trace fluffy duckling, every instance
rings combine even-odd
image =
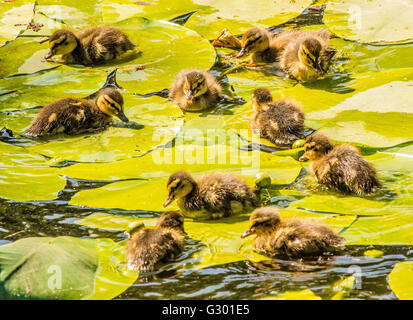
[[[303,82],[316,80],[328,72],[331,62],[332,57],[336,54],[336,50],[327,45],[330,38],[330,34],[327,30],[311,31],[300,31],[289,31],[281,33],[274,41],[279,46],[283,48],[279,60],[281,69],[291,77]]]
[[[73,98],[64,98],[43,107],[33,120],[30,126],[25,133],[26,136],[36,137],[61,133],[70,134],[77,134],[104,128],[111,122],[114,115],[124,122],[130,121],[125,115],[123,109],[123,98],[120,92],[116,89],[112,87],[108,87],[99,92],[95,104],[92,100]]]
[[[196,218],[202,217],[205,218],[216,218],[227,217],[234,213],[239,213],[253,208],[257,206],[257,199],[254,193],[245,182],[238,178],[230,175],[216,172],[210,174],[203,177],[197,182],[190,174],[184,171],[180,171],[171,175],[167,182],[168,197],[164,205],[165,208],[175,200],[177,200],[178,205],[185,216]]]
[[[172,86],[169,92],[169,99],[179,106],[184,111],[199,111],[207,109],[217,104],[220,99],[222,90],[214,76],[207,72],[196,69],[182,71],[178,74],[173,81]]]
[[[252,129],[258,129],[261,136],[268,139],[275,144],[282,145],[289,145],[296,140],[302,137],[304,130],[304,124],[305,116],[302,110],[295,102],[286,100],[278,100],[274,102],[270,91],[265,88],[259,88],[254,90],[252,97],[253,105],[253,112],[250,123]]]
[[[186,233],[184,231],[184,221],[183,216],[178,212],[174,211],[170,211],[162,214],[155,228],[140,228],[133,234],[127,246],[127,257],[129,269],[138,270],[144,272],[153,271],[159,263],[164,263],[172,259],[182,252],[183,244]]]
[[[299,161],[312,160],[311,167],[319,183],[324,184],[333,189],[348,193],[354,193],[360,196],[374,194],[380,187],[380,182],[373,166],[362,157],[359,151],[356,147],[346,144],[341,145],[334,147],[329,138],[324,135],[319,133],[315,133],[306,139],[305,147],[305,154],[300,157]]]
[[[242,47],[240,51],[237,56],[237,58],[243,57],[244,55],[248,54],[250,55],[249,64],[251,65],[259,63],[272,63],[277,61],[279,53],[280,48],[278,44],[273,40],[273,36],[266,30],[258,27],[254,27],[246,31],[243,36],[242,41]]]
[[[281,220],[279,212],[275,208],[269,207],[263,207],[255,210],[250,217],[250,227],[240,236],[243,238],[255,234],[254,245],[257,251],[270,256],[282,256],[292,258],[302,258],[308,256],[319,256],[330,253],[335,253],[342,249],[344,239],[323,224],[291,218]]]
[[[76,33],[66,29],[57,30],[49,39],[50,52],[44,58],[49,59],[56,55],[62,55],[62,59],[64,63],[73,64],[81,64],[86,66],[100,64],[116,58],[125,52],[133,49],[137,46],[129,40],[128,36],[119,29],[115,27],[102,25],[87,28]]]

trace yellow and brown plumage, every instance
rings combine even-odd
[[[207,72],[196,69],[186,70],[179,73],[175,78],[169,91],[169,99],[184,111],[201,111],[213,107],[219,102],[221,95],[221,88],[214,76]]]
[[[241,235],[242,239],[251,235],[256,235],[254,241],[254,245],[257,251],[266,255],[293,258],[302,258],[312,256],[319,256],[339,252],[343,247],[344,238],[343,238],[323,224],[292,218],[281,219],[279,212],[274,207],[263,207],[255,210],[250,217],[250,227]]]
[[[305,116],[299,105],[293,101],[283,99],[281,100],[273,101],[271,93],[267,88],[259,88],[254,90],[252,98],[253,102],[253,113],[250,122],[252,129],[259,130],[261,136],[268,139],[275,144],[282,145],[289,145],[296,140],[302,137],[304,130],[304,124]]]
[[[65,29],[58,30],[50,37],[49,42],[50,51],[45,57],[46,60],[56,55],[62,55],[62,62],[69,64],[81,64],[87,66],[101,64],[114,59],[129,50],[135,49],[136,45],[130,41],[127,35],[119,29],[115,27],[102,25],[87,28],[76,33],[76,34],[69,30]]]
[[[328,72],[332,59],[336,52],[335,49],[329,46],[330,33],[326,30],[310,31],[294,30],[296,31],[287,31],[280,34],[274,39],[276,46],[281,48],[279,58],[279,67],[290,76],[298,80],[303,82],[316,80]]]
[[[130,269],[137,270],[144,272],[153,271],[160,263],[164,263],[170,261],[182,252],[185,235],[184,228],[184,223],[183,216],[178,212],[174,211],[170,211],[162,214],[155,228],[148,228],[144,227],[137,230],[131,237],[127,246],[127,254],[128,265]]]
[[[234,213],[238,213],[252,209],[258,205],[256,196],[251,188],[242,180],[234,176],[217,172],[206,175],[197,182],[188,172],[180,171],[171,175],[167,182],[168,197],[164,205],[166,207],[176,200],[183,214],[186,216],[194,218],[217,218],[229,216]]]
[[[305,153],[300,159],[300,161],[311,160],[311,168],[315,175],[318,182],[324,184],[333,189],[348,193],[353,193],[360,196],[373,194],[378,191],[381,185],[374,167],[362,157],[359,151],[356,147],[346,144],[340,145],[334,147],[329,138],[324,135],[319,133],[315,133],[306,139],[305,147]]]
[[[113,115],[125,122],[129,121],[123,111],[123,98],[120,92],[116,89],[112,87],[108,87],[99,92],[95,102],[87,99],[69,98],[63,98],[43,107],[33,120],[30,127],[25,132],[26,136],[36,137],[48,135],[52,135],[61,133],[70,134],[76,134],[103,129],[112,121]]]
[[[242,41],[242,47],[240,51],[237,56],[239,58],[245,55],[250,55],[249,64],[253,65],[259,63],[271,63],[276,62],[279,56],[280,51],[281,47],[274,41],[274,36],[264,29],[255,27],[246,31],[243,36]]]

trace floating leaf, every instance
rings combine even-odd
[[[24,201],[33,200],[51,200],[56,198],[58,191],[64,188],[66,182],[64,178],[58,176],[57,169],[49,167],[44,158],[38,155],[28,153],[25,149],[8,144],[0,143],[0,196],[7,199]]]
[[[324,20],[326,24],[332,32],[342,37],[347,39],[361,42],[386,44],[389,43],[399,43],[408,42],[413,40],[413,29],[411,23],[411,18],[413,14],[413,4],[409,1],[401,1],[397,2],[390,0],[333,0],[328,2],[324,16]]]
[[[28,1],[8,2],[2,1],[0,4],[0,47],[4,45],[5,42],[15,39],[19,34],[21,32],[27,28],[27,24],[31,21],[34,13],[34,1]]]
[[[397,263],[392,271],[388,276],[388,281],[391,288],[396,295],[400,300],[413,300],[413,261],[407,261],[403,262]]]
[[[125,290],[136,280],[137,274],[123,274],[117,269],[120,255],[112,254],[112,250],[118,249],[114,242],[108,239],[95,240],[89,239],[80,239],[69,237],[45,238],[28,238],[19,240],[11,244],[0,246],[0,298],[24,299],[109,299],[113,298]]]
[[[280,24],[298,15],[313,2],[306,0],[298,0],[292,1],[288,0],[274,1],[267,0],[258,2],[249,0],[242,2],[242,6],[238,1],[233,0],[225,1],[201,0],[193,0],[193,2],[204,7],[197,11],[189,20],[186,24],[187,27],[193,29],[203,36],[211,40],[217,38],[224,28],[228,28],[232,34],[240,34],[252,27],[257,26],[266,27]]]

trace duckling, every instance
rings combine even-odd
[[[179,207],[185,216],[196,218],[200,217],[207,218],[216,218],[227,217],[234,213],[238,213],[257,207],[257,199],[254,193],[245,182],[238,178],[230,175],[216,172],[210,174],[203,177],[197,182],[188,172],[180,171],[171,175],[167,182],[168,197],[164,205],[165,208],[176,199]]]
[[[162,214],[155,228],[140,228],[133,234],[127,245],[127,257],[129,269],[145,272],[153,271],[159,263],[164,263],[172,259],[182,252],[184,239],[186,234],[184,230],[184,221],[183,217],[179,212],[173,211],[169,211]]]
[[[300,157],[299,161],[312,160],[310,167],[314,173],[319,183],[324,184],[331,188],[347,193],[354,193],[359,196],[366,195],[370,195],[378,191],[381,185],[374,167],[362,157],[359,151],[356,147],[346,144],[341,145],[334,147],[329,138],[324,135],[319,133],[315,133],[308,137],[304,146],[305,150],[305,154]]]
[[[262,137],[268,139],[275,144],[282,145],[289,145],[302,137],[304,130],[304,125],[305,115],[297,103],[287,100],[278,100],[274,102],[271,94],[269,90],[265,88],[258,88],[254,90],[252,97],[253,105],[253,113],[250,122],[252,129],[258,129]]]
[[[169,99],[179,106],[184,111],[199,111],[207,109],[217,104],[221,97],[221,88],[214,76],[207,72],[196,69],[186,70],[179,73],[175,78],[172,84],[172,86],[169,92]]]
[[[240,58],[247,54],[250,54],[249,64],[252,65],[259,63],[272,63],[277,61],[281,47],[275,42],[273,37],[267,30],[258,27],[254,27],[246,31],[243,36],[242,41],[242,47],[236,57]]]
[[[108,87],[99,91],[95,104],[92,100],[73,98],[64,98],[43,107],[33,120],[30,126],[25,133],[26,136],[37,137],[48,135],[52,135],[60,133],[71,134],[77,134],[90,131],[94,131],[98,129],[103,129],[112,121],[112,117],[115,116],[126,123],[130,120],[125,116],[123,109],[123,98],[120,92],[116,89],[112,87]]]
[[[240,236],[243,238],[256,234],[254,241],[254,245],[257,251],[270,256],[282,256],[290,258],[301,258],[311,256],[319,256],[339,252],[343,247],[344,238],[343,238],[323,224],[291,218],[281,220],[279,212],[274,207],[264,207],[254,210],[250,217],[250,227]]]
[[[279,58],[279,65],[281,69],[291,77],[304,82],[316,80],[328,72],[333,57],[336,53],[336,50],[328,45],[328,42],[330,38],[330,34],[327,30],[309,31],[300,31],[290,31],[284,32],[277,37],[274,41],[277,45],[283,47],[282,51]]]
[[[90,27],[80,31],[76,34],[69,30],[63,29],[55,31],[49,39],[50,52],[44,58],[49,59],[56,55],[62,55],[63,62],[69,64],[81,64],[87,66],[101,64],[113,59],[127,51],[133,49],[137,46],[129,40],[128,36],[116,27],[100,25],[98,26]]]

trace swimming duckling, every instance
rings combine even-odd
[[[251,65],[259,63],[272,63],[277,61],[279,54],[280,47],[274,42],[273,37],[267,30],[258,27],[254,27],[246,31],[243,36],[242,41],[242,47],[240,51],[236,57],[238,58],[242,57],[247,54],[250,54],[249,64]]]
[[[178,74],[173,81],[172,86],[169,92],[169,99],[179,106],[184,111],[199,111],[207,109],[217,104],[221,96],[221,88],[214,76],[207,72],[196,69],[182,71]]]
[[[290,76],[300,81],[313,81],[327,73],[330,66],[332,57],[336,54],[336,50],[328,45],[328,42],[330,38],[330,34],[327,30],[311,31],[289,31],[281,33],[274,41],[278,46],[284,47],[279,59],[281,69]]]
[[[74,98],[64,98],[43,107],[33,120],[30,126],[25,133],[26,136],[36,137],[61,133],[70,134],[77,134],[90,131],[94,131],[98,129],[103,129],[111,122],[114,115],[124,122],[130,121],[125,115],[123,109],[123,98],[120,92],[116,89],[112,87],[108,87],[99,91],[96,101],[96,103],[90,100]]]
[[[171,175],[167,182],[168,197],[164,205],[165,208],[176,199],[179,207],[184,215],[190,217],[216,218],[227,217],[234,213],[239,213],[246,210],[252,209],[258,205],[256,196],[254,193],[244,181],[236,177],[226,174],[215,172],[202,177],[199,181],[195,181],[191,174],[184,171],[180,171]]]
[[[343,245],[344,239],[326,226],[322,224],[293,218],[281,219],[279,212],[274,207],[265,207],[254,210],[250,217],[250,227],[240,236],[243,238],[256,234],[254,241],[254,245],[257,251],[270,256],[283,256],[291,258],[302,258],[306,256],[320,256],[329,253],[335,253],[341,250]]]
[[[81,64],[86,66],[100,64],[116,58],[125,52],[133,49],[137,46],[129,40],[128,36],[116,27],[100,25],[98,26],[90,27],[80,31],[76,34],[69,30],[65,29],[58,30],[50,37],[49,42],[50,51],[45,57],[46,60],[56,55],[62,55],[62,59],[64,63],[73,64]]]
[[[250,122],[252,129],[258,129],[262,137],[268,139],[275,144],[284,145],[289,145],[296,140],[301,139],[304,131],[304,124],[305,116],[302,110],[295,102],[287,100],[278,100],[273,102],[272,96],[269,90],[265,88],[259,88],[254,90],[252,97],[253,105],[253,113]]]
[[[172,259],[182,252],[184,239],[186,234],[184,230],[184,221],[183,217],[179,212],[173,211],[169,211],[162,214],[155,228],[141,228],[132,234],[127,246],[127,257],[129,269],[138,270],[144,272],[153,271],[159,263],[164,263]]]
[[[373,166],[362,157],[359,151],[356,147],[346,144],[341,145],[334,147],[329,138],[324,135],[319,133],[315,133],[307,138],[304,146],[305,150],[305,154],[300,157],[299,161],[312,160],[311,167],[319,183],[327,185],[328,187],[348,193],[354,193],[360,196],[374,194],[380,187],[380,182]]]

